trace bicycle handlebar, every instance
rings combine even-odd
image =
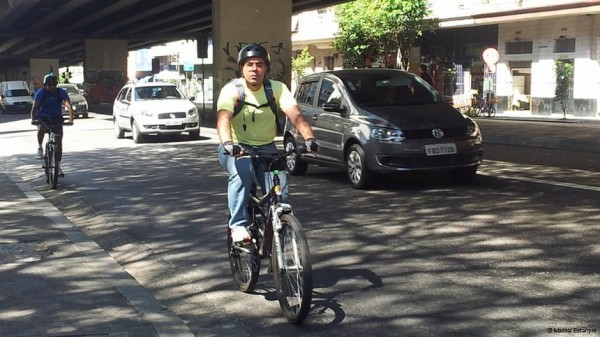
[[[33,120],[32,119],[31,124],[36,126],[39,125],[51,126],[56,125],[60,125],[57,123],[50,123],[50,122],[37,119],[38,120]],[[71,121],[67,121],[63,119],[61,124],[64,125],[73,125],[73,122]]]
[[[307,152],[306,146],[302,144],[297,144],[296,148],[285,151],[270,151],[260,150],[256,148],[242,148],[243,152],[242,156],[248,156],[256,158],[271,159],[277,159],[285,157],[291,154],[301,155]],[[230,155],[229,151],[225,150],[222,152],[226,155]]]

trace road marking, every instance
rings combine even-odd
[[[520,176],[514,176],[502,174],[498,174],[493,172],[486,172],[484,168],[484,171],[479,170],[478,174],[485,176],[514,180],[527,182],[547,185],[577,189],[591,191],[596,192],[600,192],[600,187],[596,186],[584,185],[572,183],[550,180],[535,178],[526,177]],[[508,162],[496,161],[485,161],[489,163],[508,164],[512,164]],[[495,171],[493,168],[487,171]],[[515,174],[519,174],[516,171]]]

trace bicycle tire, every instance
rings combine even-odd
[[[227,232],[228,250],[228,255],[231,269],[234,280],[239,290],[247,293],[252,292],[255,288],[259,276],[260,268],[260,259],[256,243],[252,243],[244,247],[247,251],[234,244],[231,235],[231,229],[228,228]]]
[[[273,240],[273,245],[271,260],[275,287],[279,303],[284,315],[289,322],[294,324],[298,324],[302,323],[309,313],[311,305],[313,285],[312,284],[312,266],[308,244],[300,222],[291,214],[285,214],[281,216],[282,227],[279,233],[282,257],[285,266],[279,266],[278,260],[276,255],[275,240]]]
[[[45,179],[45,181],[48,185],[50,181],[49,159],[48,154],[48,145],[46,145],[42,160],[42,167],[44,171]]]
[[[49,179],[49,183],[52,189],[56,189],[58,182],[58,154],[56,150],[56,145],[51,143],[48,147],[48,158],[49,162],[48,165]]]
[[[496,108],[492,106],[489,106],[487,110],[487,116],[491,118],[495,117],[496,113]]]

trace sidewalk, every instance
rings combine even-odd
[[[52,336],[89,337],[167,337],[194,336],[180,318],[165,308],[127,273],[100,247],[75,226],[28,184],[17,175],[0,166],[0,246],[0,333],[1,337],[48,337]]]
[[[573,118],[563,119],[561,114],[548,117],[534,117],[530,116],[524,117],[514,113],[507,112],[492,118],[479,117],[475,119],[482,132],[484,144],[500,144],[536,147],[583,152],[600,153],[600,119],[579,119]]]

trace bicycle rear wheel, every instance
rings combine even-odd
[[[282,226],[281,230],[278,234],[280,238],[281,258],[283,265],[279,265],[275,246],[273,246],[271,261],[275,286],[280,306],[286,318],[290,323],[299,324],[305,319],[310,310],[312,295],[312,267],[309,249],[307,241],[301,225],[297,218],[290,214],[285,214],[281,216]],[[272,244],[275,245],[275,239]]]
[[[244,245],[234,244],[231,235],[231,229],[228,228],[227,232],[228,250],[229,261],[233,277],[239,290],[248,293],[253,291],[258,280],[260,268],[260,259],[257,248],[255,243],[253,242],[248,245]]]
[[[49,182],[52,189],[56,189],[58,181],[58,154],[56,150],[56,145],[51,143],[48,147],[48,163],[47,170],[49,178]]]
[[[491,106],[488,106],[486,110],[486,116],[492,118],[490,117],[494,117],[496,115],[496,111],[495,107]]]

